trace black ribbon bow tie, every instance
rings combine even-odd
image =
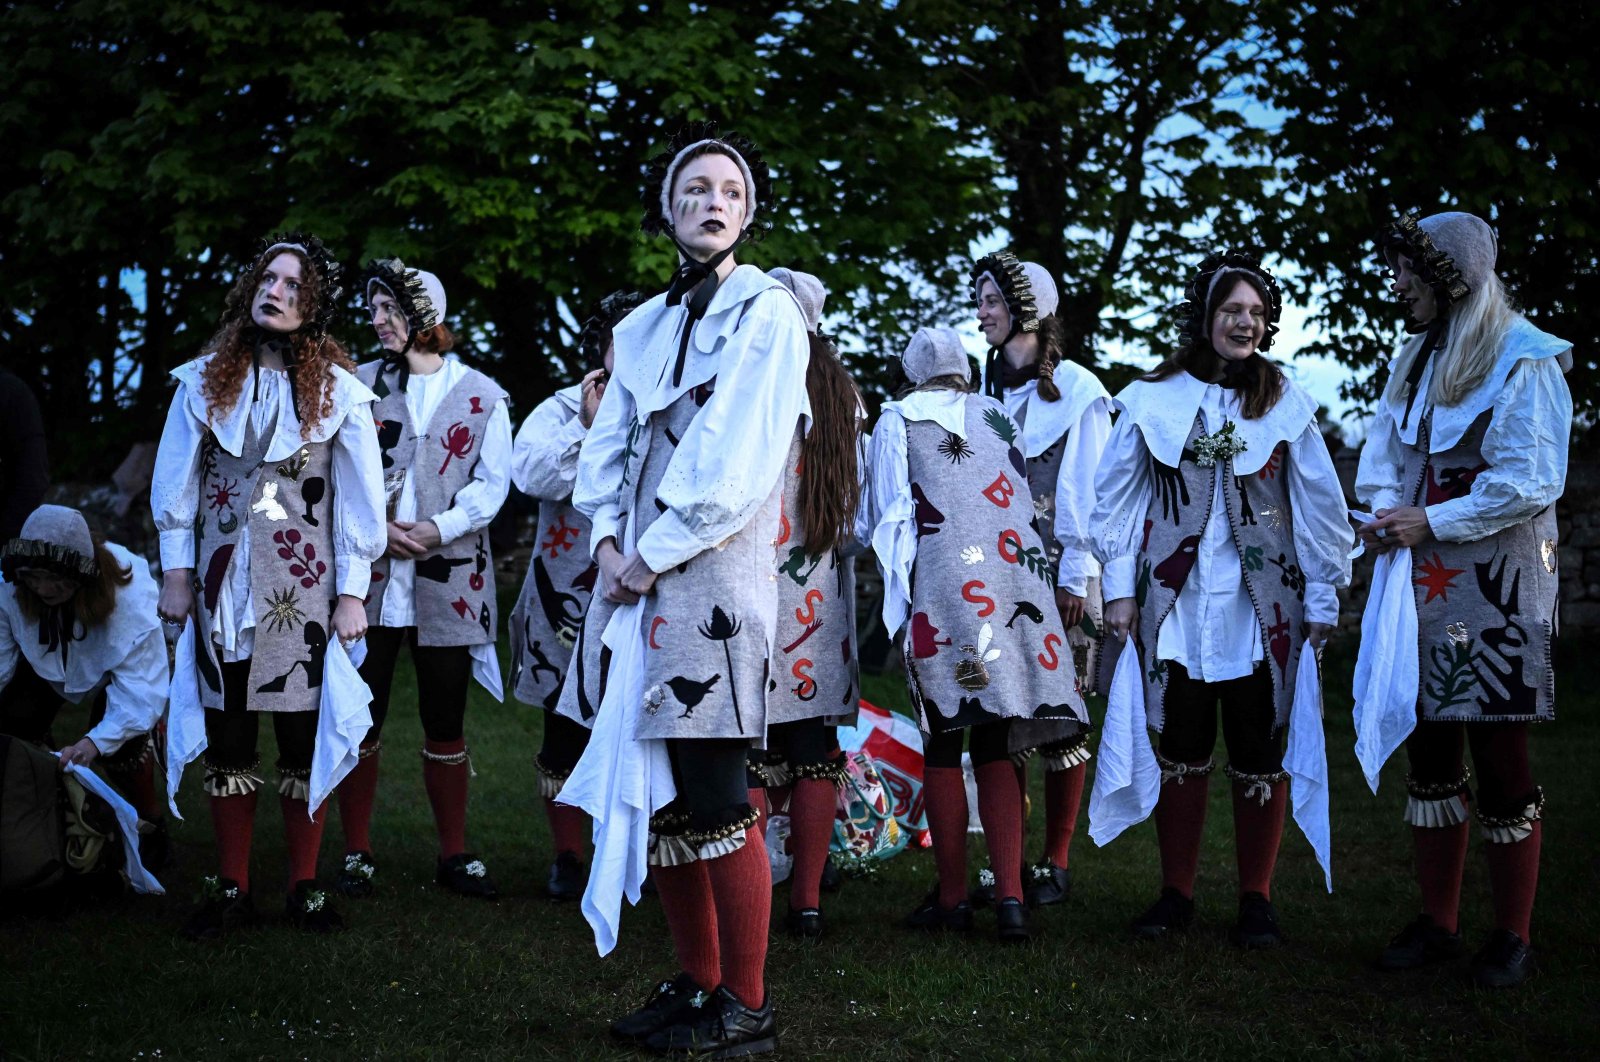
[[[276,351],[283,363],[287,376],[291,399],[291,405],[297,420],[300,416],[296,386],[297,359],[292,336],[282,336],[258,331],[252,354],[252,404],[259,399],[259,381],[263,351]]]
[[[672,385],[675,389],[680,384],[685,366],[689,337],[695,323],[702,318],[720,286],[719,266],[731,255],[743,238],[742,236],[732,245],[703,262],[696,260],[679,244],[684,260],[673,276],[667,289],[667,304],[673,306],[684,304],[687,312],[673,369]]]

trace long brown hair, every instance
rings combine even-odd
[[[264,257],[240,275],[228,295],[221,326],[202,349],[200,356],[215,354],[202,372],[202,389],[209,415],[230,408],[238,400],[253,364],[253,339],[255,327],[250,316],[255,292],[270,261]],[[330,337],[313,338],[305,328],[292,337],[295,364],[295,396],[301,421],[301,438],[306,439],[333,410],[334,379],[330,367],[336,365],[352,373],[356,366],[342,346]],[[301,299],[303,319],[310,322],[318,313],[322,279],[314,263],[293,248],[284,248],[284,253],[294,253],[302,265]]]
[[[1220,357],[1211,346],[1210,329],[1219,308],[1231,293],[1236,278],[1250,284],[1268,307],[1272,305],[1270,295],[1258,277],[1245,269],[1229,273],[1229,283],[1215,285],[1208,298],[1203,326],[1188,336],[1180,349],[1140,379],[1146,382],[1158,382],[1187,371],[1202,379],[1207,379]],[[1240,392],[1242,411],[1245,419],[1257,419],[1269,413],[1284,392],[1285,378],[1281,366],[1257,352],[1241,362],[1224,362],[1226,385]]]
[[[810,356],[805,379],[812,412],[812,424],[801,445],[801,469],[798,503],[806,551],[816,554],[843,544],[851,533],[859,500],[858,454],[860,394],[852,378],[838,360],[831,340],[810,332]]]
[[[93,534],[95,560],[99,570],[97,576],[82,582],[70,603],[76,628],[81,627],[85,632],[105,622],[115,608],[117,587],[129,585],[133,577],[132,569],[123,567],[106,546],[101,535]],[[48,607],[22,580],[14,582],[16,599],[20,610],[25,618],[35,622],[44,614]]]

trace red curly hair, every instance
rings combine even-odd
[[[253,325],[251,314],[253,298],[271,259],[264,255],[248,270],[241,274],[228,294],[221,325],[198,356],[215,353],[202,372],[202,393],[206,399],[208,415],[233,406],[241,394],[253,363],[253,348],[249,335]],[[292,337],[296,365],[295,396],[301,419],[301,438],[306,439],[333,411],[334,376],[330,369],[335,365],[353,374],[356,365],[339,342],[327,336],[315,339],[303,331]],[[318,313],[323,279],[313,263],[293,248],[282,248],[280,253],[293,253],[301,263],[301,310],[305,321],[312,321]]]

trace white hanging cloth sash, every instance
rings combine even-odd
[[[1096,844],[1103,847],[1128,828],[1146,820],[1155,808],[1160,790],[1160,769],[1146,730],[1146,717],[1140,660],[1133,633],[1128,634],[1114,672],[1100,744],[1097,751],[1095,779],[1089,806],[1089,834]]]
[[[1309,640],[1303,646],[1297,671],[1295,693],[1288,724],[1289,730],[1283,766],[1291,778],[1290,791],[1294,820],[1312,847],[1323,871],[1327,890],[1332,892],[1328,770],[1320,685],[1320,671],[1313,646]]]
[[[1353,685],[1356,754],[1371,792],[1377,794],[1382,766],[1415,728],[1419,677],[1417,614],[1411,576],[1412,550],[1401,547],[1381,554],[1376,563],[1371,588],[1361,621],[1361,638]]]

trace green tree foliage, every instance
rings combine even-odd
[[[520,412],[575,375],[572,336],[590,304],[618,286],[660,287],[673,263],[670,246],[638,235],[641,166],[682,120],[712,117],[755,136],[778,175],[777,229],[741,258],[818,273],[858,375],[880,392],[894,383],[888,360],[916,325],[966,316],[967,248],[997,231],[1063,279],[1061,311],[1078,358],[1092,365],[1109,345],[1169,349],[1169,308],[1184,275],[1216,243],[1257,243],[1327,289],[1328,348],[1356,367],[1380,364],[1398,332],[1369,260],[1369,234],[1393,206],[1463,205],[1496,221],[1513,290],[1544,325],[1595,349],[1576,308],[1593,289],[1593,144],[1582,130],[1595,109],[1591,61],[1579,50],[1594,17],[1576,5],[1566,22],[1499,5],[1400,3],[1383,8],[1198,0],[1013,3],[985,0],[842,4],[819,0],[484,3],[454,8],[429,0],[365,1],[295,12],[233,0],[140,4],[128,0],[24,1],[8,6],[0,31],[10,62],[0,69],[0,216],[10,235],[0,262],[0,333],[10,365],[42,392],[60,470],[103,475],[131,441],[158,431],[171,366],[197,352],[214,327],[228,281],[262,235],[288,226],[316,230],[352,265],[393,253],[441,274],[466,352],[509,386]],[[337,334],[361,357],[374,347],[355,303]]]
[[[1357,369],[1386,365],[1399,341],[1401,314],[1389,296],[1387,275],[1372,249],[1378,224],[1402,211],[1465,210],[1490,220],[1500,240],[1497,270],[1530,320],[1575,344],[1575,369],[1568,378],[1579,408],[1593,417],[1600,395],[1594,376],[1600,331],[1593,309],[1600,301],[1600,203],[1595,195],[1600,169],[1600,143],[1592,133],[1600,117],[1600,71],[1592,41],[1600,30],[1600,9],[1589,3],[1561,0],[1532,4],[1400,0],[1380,5],[1267,5],[1267,18],[1288,53],[1269,73],[1271,99],[1286,112],[1279,139],[1285,195],[1265,227],[1316,283],[1326,289],[1318,321],[1327,337],[1314,348]],[[1357,379],[1351,393],[1371,399],[1387,377],[1382,370]]]

